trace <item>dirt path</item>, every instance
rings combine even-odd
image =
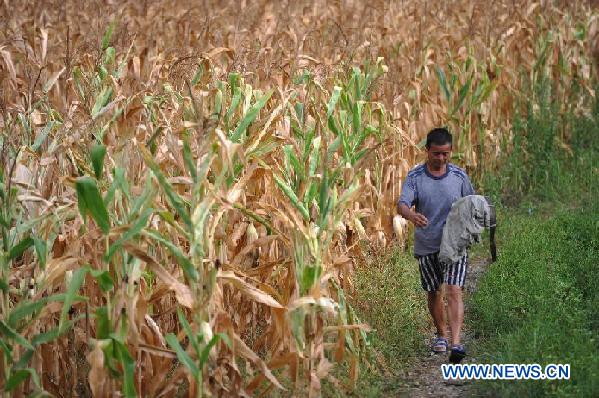
[[[416,363],[407,371],[400,375],[404,386],[398,392],[398,397],[412,397],[416,398],[425,397],[466,397],[470,396],[469,391],[472,381],[444,381],[441,375],[441,364],[448,363],[448,355],[444,354],[432,354],[431,352],[430,356],[424,357]],[[468,297],[475,291],[479,277],[483,274],[488,264],[488,260],[483,258],[478,258],[471,261],[466,282],[466,289],[465,302],[468,303]],[[465,309],[465,317],[466,321],[462,331],[463,335],[463,341],[468,352],[475,341],[473,330],[468,328],[469,310],[467,303]],[[469,355],[464,359],[463,363],[477,363],[476,359]],[[430,344],[430,338],[426,339],[425,344]],[[430,336],[433,336],[434,329],[431,329]]]

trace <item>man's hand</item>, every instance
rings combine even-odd
[[[410,221],[417,227],[426,227],[428,223],[427,218],[423,215],[414,211],[413,211],[401,202],[398,206],[398,211],[401,216]]]
[[[428,221],[426,217],[420,213],[412,212],[411,216],[409,220],[416,226],[419,227],[426,227],[428,223]]]

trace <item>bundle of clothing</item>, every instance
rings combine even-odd
[[[495,241],[496,216],[494,206],[489,198],[481,195],[470,195],[461,198],[453,203],[445,224],[443,230],[439,256],[440,262],[447,264],[454,263],[460,260],[470,246],[475,242],[480,242],[480,237],[485,228],[490,228],[490,249],[492,262],[496,261],[497,255]]]

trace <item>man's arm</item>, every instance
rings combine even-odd
[[[398,213],[403,217],[418,227],[424,227],[427,225],[428,221],[424,215],[411,210],[412,206],[418,198],[416,185],[409,173],[402,187],[401,194],[397,205]]]
[[[398,213],[407,220],[412,222],[415,226],[420,227],[424,227],[428,224],[428,220],[425,216],[421,214],[411,210],[405,203],[399,202],[398,205]]]

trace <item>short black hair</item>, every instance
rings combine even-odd
[[[428,133],[426,141],[426,149],[430,149],[431,145],[437,145],[439,146],[448,144],[452,145],[452,136],[449,132],[447,128],[443,127],[433,129]]]

